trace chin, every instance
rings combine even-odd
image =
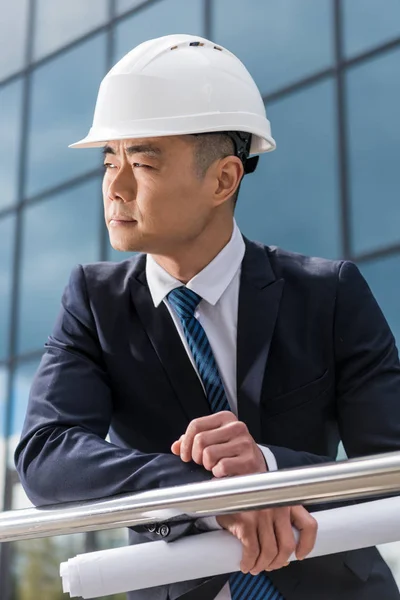
[[[113,248],[118,251],[123,252],[138,252],[142,251],[138,243],[135,244],[133,240],[122,239],[115,236],[111,237],[110,235],[110,243]]]

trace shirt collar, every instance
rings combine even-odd
[[[229,242],[210,263],[187,283],[187,287],[195,292],[212,305],[216,304],[231,282],[239,269],[245,253],[245,244],[243,238],[235,221],[234,223],[233,233]],[[160,266],[149,253],[146,258],[146,276],[153,302],[156,307],[160,304],[169,292],[183,284],[167,272],[164,268]]]

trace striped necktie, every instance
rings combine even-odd
[[[207,399],[213,413],[223,410],[231,410],[212,350],[204,329],[200,323],[194,316],[195,311],[202,298],[198,294],[182,285],[171,291],[167,297],[170,304],[179,318],[193,358],[204,387]],[[229,581],[232,600],[285,600],[265,572],[255,576],[238,572],[230,576]]]

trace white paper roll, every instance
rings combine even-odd
[[[180,539],[171,543],[161,541],[79,555],[61,564],[60,569],[64,592],[69,593],[71,598],[79,596],[87,599],[205,577],[238,571],[242,554],[242,547],[240,542],[228,532],[220,530]],[[313,515],[318,523],[318,532],[316,544],[308,558],[400,540],[400,498],[390,498],[382,500],[318,512]],[[290,560],[296,560],[293,554]]]

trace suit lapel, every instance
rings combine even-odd
[[[257,443],[261,443],[261,431],[259,406],[262,386],[271,342],[277,317],[284,281],[276,279],[271,267],[269,259],[264,247],[245,239],[246,250],[242,265],[239,297],[237,339],[237,385],[238,413],[239,419],[246,423],[251,434]]]
[[[201,384],[185,350],[167,307],[162,303],[156,308],[153,303],[146,279],[145,270],[145,255],[139,259],[130,282],[132,299],[142,324],[176,394],[189,421],[201,416],[210,414],[210,409]]]

